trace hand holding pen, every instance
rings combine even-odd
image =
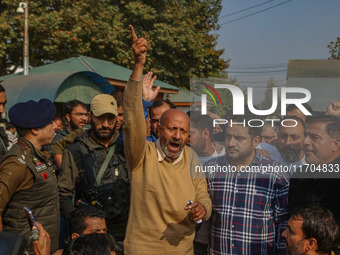
[[[202,222],[202,220],[205,216],[207,212],[204,206],[198,201],[193,202],[190,200],[189,200],[186,207],[183,209],[188,210],[190,210],[191,215],[191,219],[197,223],[198,224]]]

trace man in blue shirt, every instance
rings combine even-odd
[[[228,123],[225,143],[226,155],[211,160],[201,169],[208,172],[208,187],[213,205],[213,214],[211,220],[211,229],[210,254],[285,254],[284,243],[281,234],[285,228],[288,220],[288,194],[289,184],[287,174],[279,163],[257,153],[255,149],[260,141],[261,128],[246,126],[250,117],[240,116],[234,116],[232,125]]]
[[[168,100],[156,100],[153,104],[149,109],[150,125],[151,130],[150,132],[150,136],[147,136],[147,141],[151,141],[153,142],[157,141],[157,140],[159,136],[158,127],[159,127],[160,119],[163,113],[167,110],[177,108]],[[145,101],[143,101],[143,104],[145,104]]]

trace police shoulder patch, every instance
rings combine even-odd
[[[29,153],[29,150],[26,150],[29,148],[23,148],[23,151],[22,149],[21,153],[18,154],[17,159],[21,164],[25,165],[26,163],[27,158]]]
[[[18,161],[22,164],[26,164],[25,160],[21,159],[23,158],[18,158]]]

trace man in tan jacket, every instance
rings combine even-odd
[[[135,63],[133,71],[124,93],[125,153],[131,179],[131,206],[125,242],[125,254],[193,254],[193,243],[196,221],[201,219],[206,220],[211,216],[211,201],[207,192],[207,187],[204,174],[194,172],[195,166],[200,164],[198,157],[189,147],[185,146],[190,132],[190,120],[184,112],[174,109],[166,111],[161,117],[159,131],[161,137],[154,143],[146,141],[145,124],[142,105],[142,82],[143,68],[146,60],[147,42],[144,38],[138,38],[130,25],[133,44],[132,46],[135,58]],[[188,200],[194,201],[192,205],[187,204]]]

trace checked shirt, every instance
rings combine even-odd
[[[211,237],[209,253],[218,255],[233,254],[285,254],[284,241],[281,235],[287,225],[288,217],[288,198],[289,184],[288,175],[282,171],[276,172],[262,172],[264,166],[280,166],[278,162],[269,159],[256,153],[254,160],[250,166],[254,169],[260,170],[260,172],[241,171],[219,172],[209,172],[207,175],[208,187],[213,206],[213,214],[211,220]],[[204,166],[226,166],[230,165],[226,155],[211,160]]]

